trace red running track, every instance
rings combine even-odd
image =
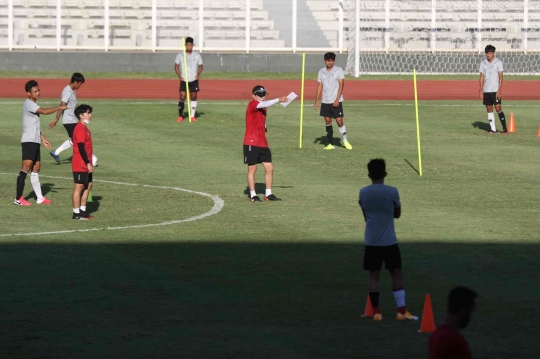
[[[78,92],[78,96],[82,99],[154,99],[173,100],[178,99],[178,92],[179,82],[174,80],[128,79],[88,79]],[[249,100],[252,88],[259,84],[266,87],[270,97],[278,97],[287,95],[292,91],[300,95],[301,85],[299,80],[207,80],[203,78],[200,82],[201,90],[199,94],[199,100]],[[373,81],[345,81],[344,96],[346,100],[414,100],[413,81],[395,80]],[[478,93],[478,81],[453,81],[422,80],[418,82],[418,100],[479,100]],[[540,100],[539,81],[508,81],[504,83],[502,96],[504,100]],[[16,78],[18,79],[0,79],[0,98],[25,98],[24,85],[28,79]],[[41,98],[59,98],[62,90],[69,83],[67,79],[36,79],[41,87]],[[317,83],[313,80],[306,81],[305,92],[305,100],[314,100]]]

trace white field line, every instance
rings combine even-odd
[[[185,219],[179,220],[174,220],[157,223],[146,224],[126,226],[95,228],[75,230],[67,230],[43,232],[23,233],[6,234],[0,233],[0,237],[19,236],[44,235],[55,234],[60,234],[80,232],[85,232],[107,230],[111,230],[130,229],[168,225],[194,221],[202,219],[216,214],[221,211],[224,205],[224,201],[220,197],[202,192],[175,187],[147,185],[101,180],[96,180],[93,182],[97,182],[113,184],[125,186],[140,186],[150,188],[167,189],[189,193],[213,199],[214,205],[209,211],[202,214]],[[47,178],[65,179],[69,180],[69,177],[49,176],[40,175],[40,177]],[[10,175],[15,177],[16,174],[0,172],[0,175]]]
[[[93,101],[91,100],[87,103],[94,105],[168,105],[174,105],[178,103],[177,101],[103,101]],[[414,102],[406,103],[380,103],[376,100],[365,100],[369,103],[352,103],[349,101],[344,103],[344,107],[360,107],[375,106],[377,107],[414,106]],[[483,107],[481,101],[468,104],[449,104],[431,103],[435,100],[429,100],[430,104],[419,100],[419,107]],[[209,106],[215,105],[224,106],[246,106],[249,101],[248,100],[241,102],[198,102],[198,105]],[[531,101],[531,104],[509,104],[507,100],[504,106],[507,107],[540,107],[538,103],[534,104],[532,103],[537,101]],[[22,105],[23,101],[0,101],[0,106],[5,105]],[[39,104],[45,105],[58,104],[58,101],[40,101]],[[305,103],[303,107],[312,107],[314,103]],[[473,100],[455,100],[458,101],[475,101]],[[365,101],[363,100],[350,100],[353,101]],[[387,101],[385,100],[380,100],[380,102]],[[406,100],[398,100],[402,102]],[[292,104],[297,106],[299,104]]]

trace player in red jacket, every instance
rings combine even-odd
[[[288,100],[286,96],[270,100],[265,100],[268,91],[262,86],[258,85],[253,88],[252,93],[253,100],[248,104],[246,112],[246,130],[243,143],[244,163],[248,165],[248,169],[247,180],[250,193],[249,197],[252,202],[262,202],[255,192],[255,175],[258,163],[262,163],[265,169],[265,177],[266,191],[264,200],[269,201],[280,201],[272,192],[273,170],[272,158],[266,137],[266,124],[267,108],[281,102],[287,102]]]
[[[72,196],[73,208],[73,219],[82,220],[88,220],[94,218],[88,215],[86,208],[87,199],[93,183],[92,176],[94,169],[92,163],[92,157],[93,151],[92,138],[88,126],[92,119],[92,107],[84,104],[77,107],[74,112],[75,116],[79,121],[73,131],[73,135],[72,139],[73,143],[72,171],[75,184]]]
[[[459,333],[459,329],[465,328],[468,324],[471,318],[475,308],[475,299],[478,294],[466,287],[457,287],[452,289],[449,295],[447,313],[443,323],[437,327],[430,337],[429,344],[429,359],[471,359],[472,357],[468,344],[464,337]]]

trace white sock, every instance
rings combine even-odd
[[[194,117],[195,117],[196,110],[197,106],[197,101],[191,101],[191,116]]]
[[[342,136],[344,142],[347,142],[346,132],[346,128],[344,124],[342,127],[338,127],[339,131]]]
[[[256,196],[256,192],[254,191],[250,191],[250,198]]]
[[[495,120],[494,113],[492,112],[490,113],[488,113],[488,119],[491,129],[491,131],[496,131]]]
[[[72,141],[69,139],[68,139],[54,151],[55,155],[59,155],[62,152],[72,147]]]
[[[86,211],[86,206],[80,206],[80,210],[82,211]]]
[[[272,194],[272,190],[267,188],[265,194],[266,198],[267,197]]]
[[[38,172],[32,172],[30,178],[31,176],[31,183],[38,200],[39,201],[43,200],[44,197],[43,197],[40,184]]]
[[[80,212],[79,208],[73,208],[73,212],[77,214],[81,213]]]
[[[406,305],[405,297],[405,291],[403,288],[402,290],[398,290],[393,292],[394,297],[398,308],[407,306]]]

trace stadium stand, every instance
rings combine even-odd
[[[178,48],[182,37],[193,36],[197,45],[203,39],[205,47],[224,48],[245,48],[246,2],[242,0],[204,0],[204,32],[199,35],[199,0],[157,0],[157,47]],[[361,0],[360,11],[360,48],[377,49],[430,49],[432,40],[432,21],[431,1],[419,0],[391,0],[390,23],[387,30],[385,19],[385,0]],[[519,49],[523,46],[524,33],[527,33],[529,44],[537,49],[540,44],[540,1],[529,0],[529,24],[526,30],[523,24],[523,5],[518,1],[485,2],[482,14],[482,43],[490,42],[497,47]],[[437,0],[436,5],[436,25],[434,31],[437,49],[476,49],[478,35],[477,0]],[[250,22],[251,48],[280,48],[292,46],[292,10],[290,0],[250,0],[251,17]],[[150,47],[152,34],[152,0],[109,0],[110,36],[110,45],[120,47]],[[339,48],[339,2],[335,0],[298,0],[297,47]],[[62,44],[69,46],[103,46],[104,30],[104,0],[62,0]],[[16,45],[55,46],[54,34],[56,27],[56,0],[14,0],[14,37]],[[3,1],[0,5],[0,43],[7,37],[7,5]],[[344,0],[344,27],[347,34],[351,14],[349,10],[354,0]],[[388,33],[388,45],[385,37]]]
[[[110,46],[127,47],[150,47],[152,34],[152,13],[150,0],[132,1],[109,0],[109,14]],[[104,0],[62,0],[62,43],[67,46],[103,46],[104,30]],[[204,47],[217,47],[222,48],[245,47],[245,1],[205,0],[204,23]],[[56,33],[56,0],[14,0],[14,36],[16,45],[54,46]],[[179,47],[182,37],[193,36],[197,44],[200,39],[198,22],[199,16],[199,0],[157,0],[157,46],[166,47]],[[251,47],[263,47],[278,48],[283,47],[284,43],[263,5],[263,0],[251,0],[250,12]],[[7,32],[0,28],[0,38]]]

